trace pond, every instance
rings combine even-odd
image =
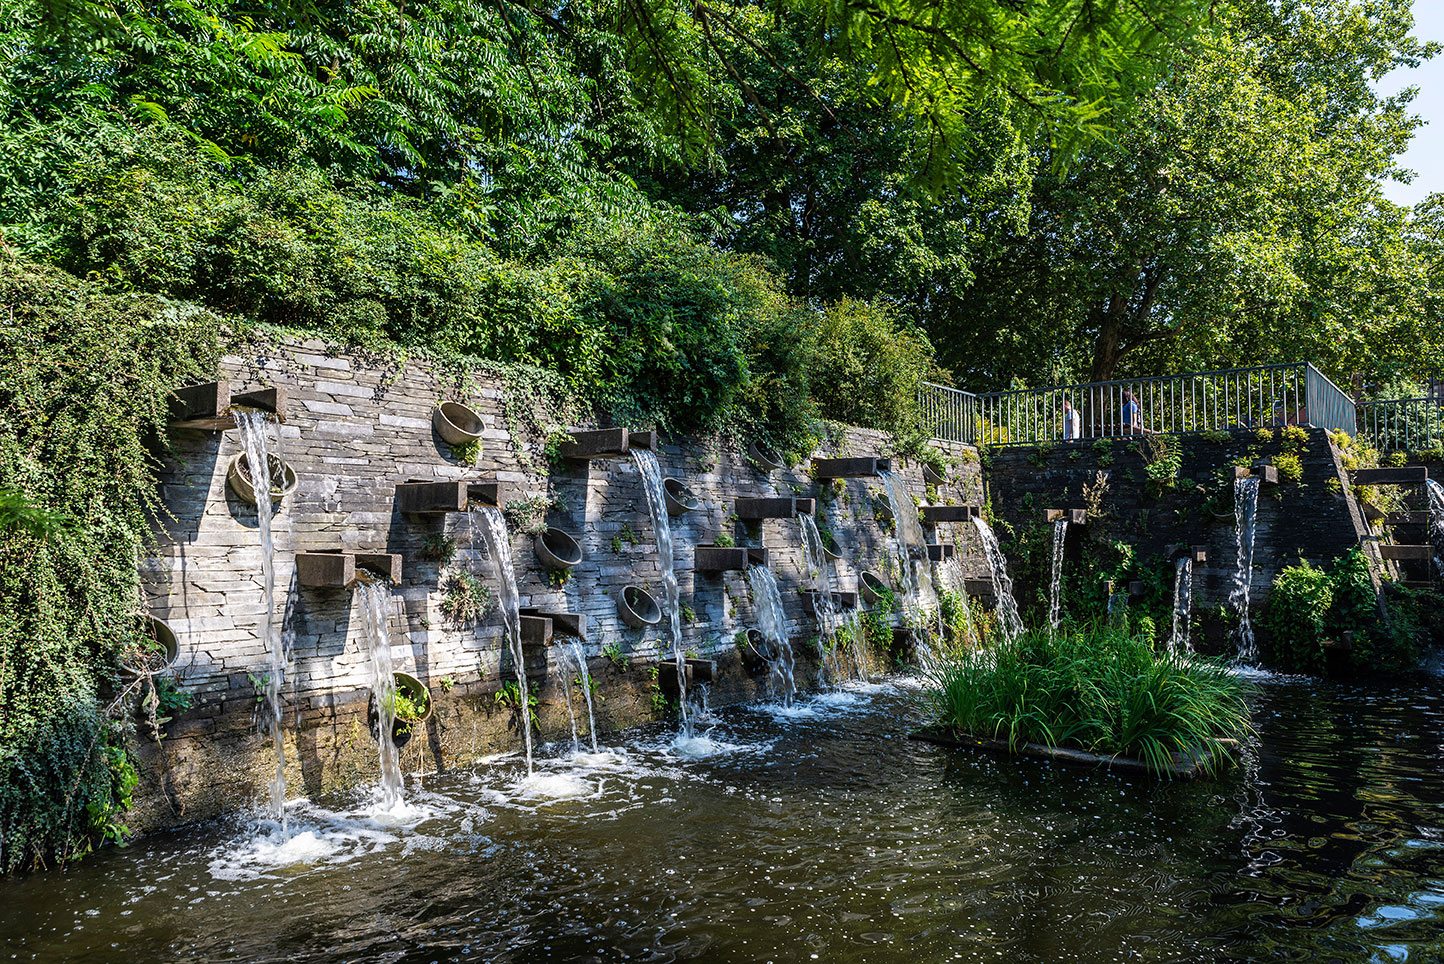
[[[517,789],[525,765],[514,756],[410,784],[411,812],[382,820],[355,799],[296,803],[285,843],[263,825],[238,822],[177,831],[91,857],[71,870],[0,883],[0,946],[16,960],[86,962],[185,960],[302,962],[591,961],[1063,962],[1182,961],[1437,962],[1444,958],[1444,680],[1432,676],[1391,683],[1339,683],[1264,677],[1256,717],[1261,746],[1219,780],[1170,785],[946,749],[903,739],[916,714],[916,686],[904,678],[855,688],[791,707],[739,706],[722,712],[709,737],[680,755],[662,728],[629,733],[613,753],[568,759],[556,745],[530,785]]]

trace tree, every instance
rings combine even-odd
[[[995,384],[1042,371],[1103,381],[1125,370],[1155,371],[1313,358],[1340,375],[1372,363],[1369,356],[1433,338],[1419,309],[1419,280],[1406,217],[1382,198],[1380,187],[1418,122],[1406,112],[1412,92],[1381,99],[1370,82],[1397,65],[1416,63],[1436,50],[1410,37],[1410,9],[1406,0],[1364,4],[1343,0],[1278,3],[1244,0],[1223,10],[1216,25],[1195,39],[1189,58],[1177,60],[1159,89],[1120,129],[1116,148],[1092,151],[1063,171],[1047,167],[1033,185],[1027,230],[997,232],[971,283],[932,324],[934,341],[967,384]]]

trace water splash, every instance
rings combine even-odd
[[[403,795],[403,779],[399,762],[399,753],[392,736],[395,720],[395,705],[396,687],[387,620],[387,610],[390,599],[390,586],[377,580],[360,583],[355,592],[361,604],[363,636],[366,642],[371,672],[371,693],[378,717],[377,734],[379,750],[379,805],[388,811],[400,803]]]
[[[273,509],[270,480],[270,458],[265,428],[267,417],[264,412],[243,409],[236,412],[235,417],[246,464],[256,496],[257,525],[261,548],[262,592],[262,641],[268,657],[268,670],[263,687],[264,707],[274,746],[275,768],[270,787],[271,806],[281,824],[281,833],[286,833],[285,802],[286,792],[282,689],[286,670],[284,647],[275,619],[275,575],[272,527]],[[281,457],[277,438],[277,458]]]
[[[1260,481],[1257,477],[1235,478],[1234,489],[1235,529],[1237,560],[1233,586],[1228,599],[1240,622],[1236,631],[1237,653],[1236,658],[1239,663],[1251,664],[1257,661],[1257,648],[1250,617],[1250,592],[1253,563],[1257,505]]]
[[[1176,655],[1193,654],[1193,648],[1190,636],[1192,584],[1192,558],[1184,556],[1177,561],[1176,568],[1172,618],[1172,630],[1170,640],[1170,651]]]
[[[528,776],[534,772],[533,747],[527,675],[520,633],[519,595],[517,587],[508,526],[501,510],[494,506],[481,506],[474,509],[472,514],[481,517],[481,532],[491,559],[497,571],[500,608],[515,666],[517,680]]]
[[[600,752],[597,740],[594,707],[592,695],[592,686],[584,648],[579,640],[574,640],[570,647],[571,656],[576,665],[577,678],[582,692],[587,712],[590,742],[593,753]],[[573,730],[574,751],[578,748],[574,721]],[[568,689],[568,707],[570,712],[571,706],[570,689]],[[563,680],[564,685],[569,685],[569,681]]]
[[[1023,625],[1013,593],[1012,582],[1007,569],[1007,563],[992,528],[982,516],[974,516],[973,520],[978,531],[989,566],[996,598],[999,624],[1006,640],[1011,641],[1023,631]]]
[[[674,567],[673,545],[660,468],[654,452],[644,449],[633,449],[632,454],[642,478],[657,541],[658,561],[664,588],[663,610],[676,669],[679,697],[678,701],[682,735],[691,737],[691,722],[689,718],[686,679],[686,667],[680,621],[680,595]]]
[[[758,629],[772,647],[772,655],[769,659],[769,685],[785,705],[790,705],[796,692],[794,673],[794,658],[788,637],[780,591],[773,573],[765,567],[753,565],[747,569],[747,577],[758,619]]]
[[[797,518],[802,536],[804,560],[816,603],[815,608],[819,631],[817,644],[819,653],[818,684],[823,687],[840,682],[844,676],[832,643],[836,640],[838,616],[835,605],[836,579],[814,518],[810,514],[798,513]]]
[[[1049,614],[1050,627],[1056,634],[1060,623],[1061,597],[1061,580],[1064,552],[1068,522],[1065,518],[1059,518],[1054,523],[1053,533],[1049,598],[1050,605]]]

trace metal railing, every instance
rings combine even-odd
[[[1356,403],[1357,415],[1357,437],[1366,444],[1381,451],[1404,450],[1419,451],[1444,448],[1444,406],[1437,397],[1412,398],[1360,401]]]
[[[1267,366],[1139,379],[1128,379],[975,395],[926,382],[919,391],[919,406],[935,437],[987,445],[1018,445],[1151,434],[1179,434],[1296,425],[1352,430],[1355,422],[1354,402],[1310,363]]]

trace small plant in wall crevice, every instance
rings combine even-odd
[[[441,605],[442,616],[455,623],[462,624],[479,621],[490,611],[494,602],[494,597],[489,587],[485,586],[475,574],[467,570],[458,570],[449,574],[442,588],[444,593]]]

